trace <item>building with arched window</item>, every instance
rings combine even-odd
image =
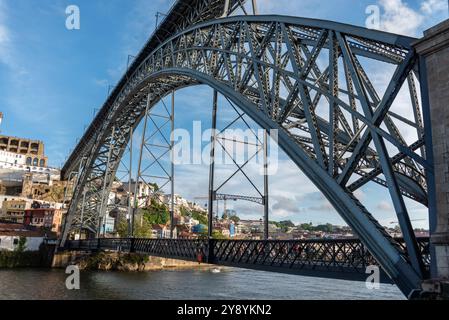
[[[41,141],[20,138],[8,136],[0,135],[0,151],[7,152],[19,155],[23,158],[23,165],[38,167],[48,167],[48,160],[44,153],[44,143]],[[13,161],[14,162],[5,161],[0,154],[0,162],[4,161],[13,164],[17,164]]]

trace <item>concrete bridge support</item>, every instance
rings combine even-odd
[[[434,158],[434,173],[430,175],[432,181],[429,181],[430,223],[432,250],[432,277],[439,280],[430,282],[428,290],[438,293],[448,290],[449,278],[449,19],[424,32],[424,37],[414,45],[421,58],[420,66],[421,74],[425,78],[422,85],[424,108],[428,105],[431,113],[427,112],[427,121],[431,123],[432,132],[426,132],[426,139],[431,139],[431,143],[426,145],[431,146],[427,151],[429,156]]]

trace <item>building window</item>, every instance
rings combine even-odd
[[[40,167],[44,167],[45,165],[45,161],[46,160],[42,159],[40,161]]]
[[[13,241],[13,245],[18,245],[19,243],[19,239],[15,238]]]
[[[38,166],[39,161],[38,158],[35,158],[33,161],[33,166]]]
[[[28,157],[26,161],[27,166],[28,165],[31,165],[32,163],[32,158],[30,157]]]

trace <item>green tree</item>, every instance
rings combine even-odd
[[[27,238],[25,237],[20,237],[19,240],[17,247],[16,246],[15,251],[20,253],[24,252],[26,248]]]
[[[126,219],[121,219],[117,222],[116,229],[116,230],[119,235],[119,237],[124,238],[128,237],[129,236],[128,231],[128,223]]]
[[[300,227],[302,230],[309,231],[314,231],[314,228],[312,223],[304,223],[306,224],[301,224]]]
[[[315,228],[316,230],[317,231],[326,232],[328,233],[333,232],[334,227],[332,226],[334,225],[327,223],[329,224],[321,225],[320,225]]]
[[[207,215],[201,212],[194,210],[192,212],[192,218],[199,221],[201,223],[199,224],[208,225],[208,220]]]
[[[201,211],[194,210],[190,210],[183,206],[180,208],[181,216],[186,217],[190,217],[194,219],[199,221],[201,225],[202,224],[207,225],[208,223],[207,224],[208,221],[207,214]]]
[[[168,223],[170,219],[170,215],[168,207],[164,204],[159,202],[154,199],[151,199],[151,203],[149,207],[142,210],[145,220],[147,220],[151,225],[156,224],[164,224],[164,225]]]
[[[285,221],[281,221],[280,224],[285,227],[289,227],[290,228],[295,227],[295,225],[291,220],[287,220]]]
[[[142,225],[139,221],[135,221],[134,226],[134,236],[140,238],[150,238],[152,235],[152,226],[149,222],[144,219],[142,219]]]
[[[287,221],[283,221],[279,222],[271,221],[269,223],[276,226],[276,227],[281,229],[282,232],[286,232],[291,228],[295,227],[295,225],[292,221],[288,220]]]
[[[229,238],[226,237],[220,232],[216,230],[215,229],[212,233],[212,238],[218,240],[225,240]]]
[[[279,222],[278,227],[280,227],[282,232],[286,232],[291,228],[295,227],[295,225],[292,221],[288,220],[287,221],[283,221]]]
[[[229,219],[231,220],[235,223],[241,222],[240,221],[241,219],[237,216],[233,216]]]
[[[152,225],[145,219],[140,219],[137,215],[136,218],[134,222],[134,236],[138,238],[150,238],[152,234]],[[128,237],[128,223],[126,219],[120,219],[118,223],[116,228],[118,233],[120,237],[124,238]]]
[[[154,189],[154,193],[159,193],[160,189],[157,183],[150,183],[149,185]]]
[[[190,216],[190,212],[183,206],[181,206],[180,210],[181,216],[186,217]]]

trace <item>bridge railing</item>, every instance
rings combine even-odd
[[[344,269],[363,270],[364,273],[367,266],[377,264],[373,257],[359,241],[355,240],[341,240],[337,241],[213,241],[214,249],[214,261],[223,264],[247,264],[272,267],[293,269],[298,268],[320,268],[328,270],[333,268]]]
[[[327,267],[341,267],[359,269],[365,270],[367,266],[373,265],[377,265],[377,262],[363,244],[357,239],[341,239],[337,240],[294,240],[282,241],[276,240],[270,241],[238,240],[240,241],[226,240],[212,240],[215,261],[222,263],[257,264],[267,265],[276,267],[303,268],[311,265],[315,268],[319,266]],[[429,265],[430,261],[429,240],[426,238],[420,238],[418,242],[425,264]],[[397,239],[398,243],[406,250],[404,240]]]
[[[121,252],[130,252],[134,251],[132,249],[133,239],[125,238],[120,238],[116,239],[98,239],[99,243],[99,249],[104,250],[116,251]]]
[[[174,239],[154,239],[132,238],[104,238],[100,239],[80,240],[67,241],[65,250],[105,250],[123,252],[129,252],[152,255],[173,258],[191,260],[197,260],[199,255],[201,255],[203,261],[207,261],[208,245],[208,240]]]
[[[69,250],[87,250],[85,251],[93,250],[97,250],[99,249],[98,244],[98,240],[96,239],[90,239],[86,240],[79,240],[67,241],[66,244],[66,249]]]
[[[350,278],[365,277],[366,267],[379,265],[363,244],[358,239],[320,240],[218,240],[199,239],[195,240],[183,239],[155,239],[123,238],[121,239],[100,239],[73,241],[67,241],[66,250],[106,250],[124,252],[132,252],[162,257],[194,261],[208,262],[213,264],[263,270],[300,274],[320,274],[324,276],[343,278]],[[430,266],[429,238],[419,238],[418,242],[425,265]],[[396,240],[405,250],[405,242],[401,239]]]
[[[208,240],[199,240],[177,239],[135,239],[134,246],[134,252],[148,254],[165,257],[197,261],[199,259],[205,263],[207,259],[209,245]]]

